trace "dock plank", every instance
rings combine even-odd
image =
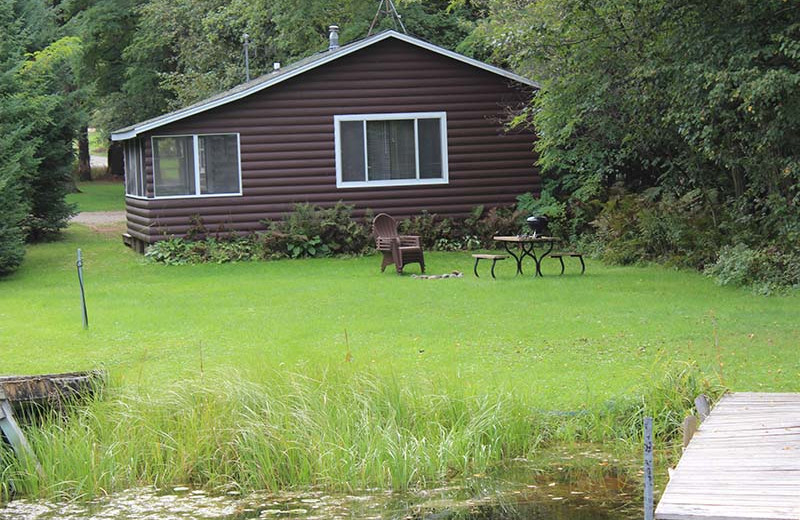
[[[730,394],[723,397],[700,426],[685,451],[664,491],[655,513],[656,520],[800,520],[800,394],[785,393],[775,394],[746,392]]]

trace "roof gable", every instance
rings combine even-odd
[[[201,101],[178,110],[112,132],[111,138],[114,142],[130,139],[142,133],[246,97],[335,60],[353,53],[389,38],[393,38],[501,76],[513,81],[539,89],[539,83],[505,70],[443,48],[417,38],[389,30],[343,46],[336,49],[316,54],[292,64],[278,71],[270,73]]]

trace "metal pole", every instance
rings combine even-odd
[[[79,282],[81,295],[83,326],[84,329],[88,329],[88,316],[85,295],[83,275],[82,269],[83,265],[82,254],[81,249],[78,249],[77,252],[77,263],[76,261]]]
[[[654,486],[653,465],[653,419],[650,417],[645,417],[644,420],[644,520],[654,520],[653,490]]]
[[[244,42],[244,49],[246,80],[248,82],[250,81],[249,58],[249,35],[245,32],[243,36]]]
[[[394,17],[401,27],[404,34],[407,34],[407,31],[402,21],[402,17],[401,16],[397,10],[392,0],[387,0],[390,6],[393,13]]]

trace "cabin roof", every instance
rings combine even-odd
[[[483,62],[446,49],[417,38],[391,30],[388,30],[350,43],[333,50],[329,50],[315,54],[278,70],[274,71],[188,106],[172,112],[116,130],[111,135],[112,141],[121,141],[133,138],[142,133],[243,98],[330,62],[382,41],[393,38],[490,72],[506,78],[539,89],[539,84],[535,81]]]

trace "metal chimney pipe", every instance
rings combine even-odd
[[[339,27],[336,25],[329,25],[329,50],[334,50],[339,48],[339,33],[338,35]]]
[[[246,77],[246,81],[249,82],[250,80],[249,57],[249,35],[246,33],[243,34],[244,48],[245,67]]]

